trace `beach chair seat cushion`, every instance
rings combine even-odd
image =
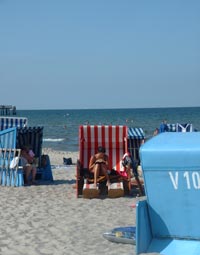
[[[94,183],[91,184],[85,183],[83,187],[83,197],[86,198],[98,198],[99,196],[99,190],[98,186],[94,186]]]
[[[116,198],[124,196],[124,191],[123,182],[114,182],[116,183],[112,183],[108,189],[108,197],[111,198]]]

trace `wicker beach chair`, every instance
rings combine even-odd
[[[2,148],[0,150],[0,185],[5,186],[23,186],[24,184],[23,177],[23,173],[22,168],[19,167],[20,155],[21,151],[20,149]]]
[[[28,119],[23,117],[0,117],[0,130],[2,130],[14,127],[18,128],[27,127],[28,123]]]
[[[193,131],[193,127],[192,124],[188,123],[184,124],[177,123],[176,126],[176,131],[179,132],[192,132]]]
[[[21,151],[20,149],[16,149],[16,140],[17,132],[16,127],[12,127],[14,128],[10,128],[0,131],[0,185],[5,186],[23,186],[23,173],[22,169],[19,169],[19,159]]]
[[[133,127],[129,127],[128,130],[128,137],[127,141],[128,145],[128,152],[130,153],[132,160],[134,164],[133,169],[133,173],[134,177],[131,181],[131,185],[134,186],[138,187],[139,191],[139,195],[142,196],[144,195],[144,189],[143,185],[144,185],[143,177],[138,172],[138,167],[140,167],[140,162],[139,151],[140,147],[145,141],[145,134],[142,128]]]
[[[145,137],[145,136],[144,132],[142,128],[137,128],[129,127],[128,130],[128,150],[133,158],[138,164],[140,160],[139,157],[139,150],[140,146],[144,143]]]
[[[98,146],[102,146],[106,148],[106,153],[109,157],[110,164],[109,168],[110,168],[112,174],[111,178],[111,182],[113,182],[113,186],[114,192],[112,189],[107,192],[112,196],[119,196],[124,194],[124,188],[126,192],[126,188],[124,184],[126,177],[125,173],[124,175],[125,168],[122,166],[121,161],[124,154],[127,150],[127,126],[103,126],[89,125],[79,126],[79,159],[77,163],[77,198],[85,194],[87,197],[98,196],[101,190],[93,189],[93,178],[89,175],[88,169],[90,157],[96,153]],[[105,181],[104,177],[100,177],[98,181],[99,183],[103,183]],[[121,186],[123,182],[123,187]]]
[[[200,208],[199,200],[200,178],[200,132],[166,132],[152,138],[140,148],[140,153],[145,183],[146,199],[138,202],[136,208],[136,254],[157,253],[165,255],[200,255],[200,229],[198,224]]]

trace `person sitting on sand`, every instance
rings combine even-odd
[[[29,146],[23,146],[21,149],[21,164],[25,173],[25,183],[26,185],[31,184],[36,184],[35,177],[36,179],[36,171],[37,171],[36,167],[34,163],[34,157],[35,155],[31,149],[29,149]],[[30,173],[32,176],[32,180],[30,183],[29,179]]]
[[[94,173],[94,181],[95,187],[97,184],[97,178],[101,175],[105,176],[107,181],[107,186],[110,186],[110,181],[108,173],[109,167],[109,160],[108,156],[104,147],[100,146],[99,145],[97,153],[95,155],[91,156],[89,164],[89,171],[93,173]]]

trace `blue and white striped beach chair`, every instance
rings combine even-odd
[[[137,128],[129,127],[128,130],[128,137],[127,141],[128,145],[128,150],[130,153],[133,159],[137,162],[139,162],[139,149],[141,145],[144,141],[145,137],[145,134],[142,128]]]
[[[1,131],[0,132],[0,148],[5,148],[12,149],[16,148],[16,137],[17,133],[16,128],[8,128],[8,129]]]
[[[170,132],[176,132],[176,124],[167,124],[167,131]]]
[[[193,127],[192,124],[188,123],[184,124],[177,123],[176,126],[176,131],[179,132],[192,132],[193,131]]]
[[[19,171],[19,159],[21,151],[20,149],[16,149],[16,128],[9,128],[2,131],[0,131],[0,185],[5,186],[22,186],[23,184],[23,173],[21,168]]]
[[[0,117],[0,130],[9,129],[7,128],[15,127],[19,128],[23,127],[27,127],[28,123],[28,119],[23,117],[17,118],[19,117]]]
[[[22,168],[19,167],[20,157],[21,150],[19,149],[10,149],[4,148],[6,149],[0,149],[0,185],[5,186],[14,186],[14,187],[18,186],[22,186],[24,185],[23,172]]]

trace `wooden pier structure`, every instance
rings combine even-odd
[[[16,106],[8,105],[0,105],[0,114],[1,116],[10,115],[16,115]]]

